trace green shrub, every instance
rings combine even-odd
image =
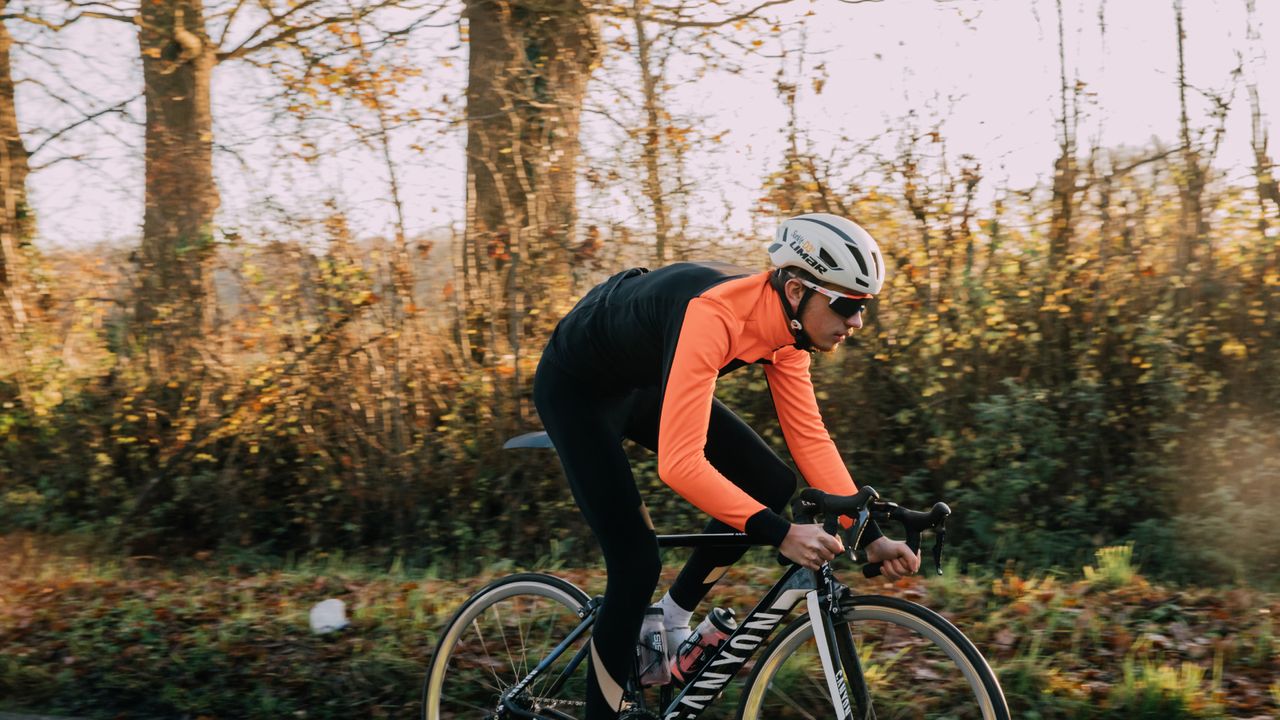
[[[1201,718],[1222,717],[1221,709],[1212,697],[1211,683],[1206,681],[1204,669],[1194,663],[1184,661],[1177,665],[1156,662],[1149,659],[1136,660],[1132,655],[1125,659],[1123,666],[1123,681],[1113,689],[1108,699],[1107,709],[1101,717],[1112,718],[1136,718],[1142,720],[1178,720],[1182,718]]]
[[[1137,575],[1137,570],[1132,561],[1133,544],[1100,548],[1095,553],[1096,566],[1084,566],[1083,571],[1085,581],[1092,586],[1102,590],[1124,587],[1130,584]]]

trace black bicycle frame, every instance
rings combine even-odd
[[[760,647],[767,645],[772,634],[795,607],[805,601],[808,594],[818,589],[814,573],[792,565],[747,616],[740,621],[737,629],[703,665],[700,671],[691,678],[663,712],[663,720],[695,720],[709,706]]]
[[[827,618],[837,585],[828,564],[815,573],[793,564],[739,624],[737,629],[710,657],[665,708],[662,714],[663,720],[694,720],[702,714],[761,647],[767,645],[774,632],[797,605],[806,601],[811,592],[817,591],[819,608],[809,608]],[[657,535],[659,547],[738,546],[759,546],[742,533],[719,533],[715,534]],[[510,710],[518,710],[507,702],[548,667],[594,623],[598,605],[595,600],[584,609],[582,622],[542,661],[503,700]],[[848,638],[841,638],[836,628],[824,621],[821,626],[829,633],[836,633],[827,646],[843,657],[830,659],[835,665],[835,691],[847,708],[848,693],[840,663],[852,652]],[[547,691],[553,695],[583,661],[590,647],[584,644]],[[858,692],[858,705],[863,706],[865,688]]]

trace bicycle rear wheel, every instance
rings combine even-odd
[[[428,670],[423,693],[423,717],[427,720],[451,720],[455,718],[503,718],[511,716],[499,706],[501,696],[522,680],[578,625],[589,596],[572,584],[550,575],[527,573],[506,577],[483,588],[464,603],[445,628]],[[564,682],[556,683],[578,650],[590,637],[585,632],[579,642],[565,652],[545,671],[518,694],[517,703],[525,710],[568,718],[581,717],[586,678],[584,662]]]
[[[929,718],[937,720],[1007,720],[1010,716],[1002,691],[988,664],[969,640],[946,619],[922,606],[895,598],[879,596],[862,596],[851,599],[845,627],[836,630],[850,633],[874,711],[866,716],[882,720]],[[796,619],[771,643],[753,671],[739,709],[739,717],[745,720],[780,720],[836,717],[808,615]],[[855,682],[848,683],[852,700]]]

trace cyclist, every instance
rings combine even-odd
[[[650,272],[642,268],[625,270],[589,291],[555,328],[541,359],[534,382],[534,402],[565,470],[573,495],[603,550],[608,578],[603,604],[593,630],[586,713],[588,720],[616,718],[643,616],[659,579],[661,564],[653,526],[621,444],[626,437],[656,452],[661,480],[712,517],[706,532],[742,531],[779,548],[781,553],[802,566],[814,569],[843,551],[842,542],[815,525],[792,525],[780,514],[796,487],[795,474],[746,423],[713,396],[717,377],[747,364],[762,364],[785,441],[804,479],[826,491],[850,495],[857,489],[821,419],[810,375],[810,352],[832,352],[852,331],[863,327],[862,310],[883,284],[885,264],[875,240],[853,221],[818,212],[785,220],[768,250],[773,268],[756,274],[722,263],[679,263]],[[662,600],[670,650],[687,636],[692,610],[745,549],[698,548]],[[893,580],[918,570],[919,558],[907,546],[875,533],[865,550],[872,561],[882,561],[885,576]]]

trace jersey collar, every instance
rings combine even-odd
[[[770,280],[773,271],[767,271],[759,276],[760,282],[760,295],[754,315],[764,342],[775,351],[784,347],[795,345],[797,340],[789,326],[787,314],[782,304],[782,298],[774,288]]]

